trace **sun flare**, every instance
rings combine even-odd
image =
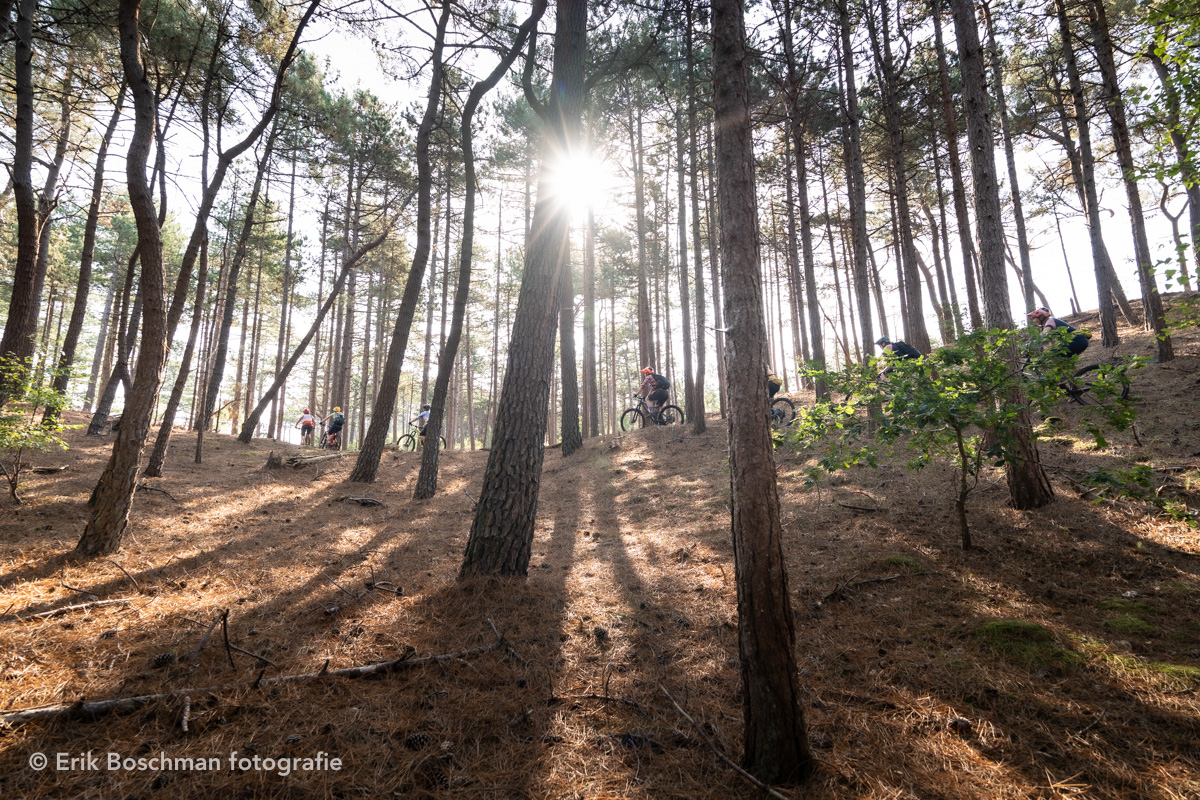
[[[615,183],[615,178],[608,164],[596,158],[591,153],[579,152],[560,159],[551,172],[549,184],[553,197],[568,207],[573,218],[583,217],[589,210],[599,212],[610,203]]]

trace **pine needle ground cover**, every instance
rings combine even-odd
[[[739,759],[741,716],[724,426],[715,418],[702,438],[680,427],[591,440],[572,458],[548,453],[529,580],[455,582],[486,454],[446,452],[439,494],[429,502],[410,499],[420,454],[388,454],[373,486],[347,483],[352,457],[291,469],[261,470],[276,443],[209,436],[200,466],[185,434],[178,435],[163,479],[144,479],[123,549],[111,559],[72,561],[88,497],[112,443],[70,432],[71,451],[31,455],[37,466],[68,466],[63,472],[28,477],[24,505],[0,511],[0,714],[39,705],[169,693],[168,697],[104,717],[32,721],[0,731],[0,795],[7,797],[729,798],[761,796],[720,761],[659,688],[665,688],[724,753]],[[1200,538],[1183,513],[1164,513],[1164,498],[1185,509],[1200,506],[1200,424],[1194,414],[1200,342],[1186,335],[1175,338],[1179,359],[1138,372],[1139,428],[1096,449],[1067,406],[1040,447],[1059,498],[1037,513],[1011,510],[1001,472],[988,473],[972,502],[976,550],[959,547],[949,467],[854,469],[806,490],[810,460],[801,452],[777,453],[807,719],[821,767],[813,786],[780,788],[783,796],[814,798],[1195,798],[1200,790]],[[440,655],[451,657],[373,677],[329,675],[346,667]],[[90,754],[99,762],[56,770],[55,754]],[[205,759],[188,769],[151,767],[159,757]],[[1127,354],[1150,354],[1150,343],[1125,330]],[[1122,478],[1140,466],[1150,469],[1150,488]],[[108,752],[135,766],[109,770]],[[44,770],[30,766],[36,752],[50,757]],[[377,499],[381,506],[342,501],[347,496]]]

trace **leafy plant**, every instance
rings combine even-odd
[[[15,504],[23,502],[18,492],[22,473],[29,467],[22,459],[28,451],[48,451],[68,448],[60,434],[69,428],[59,421],[57,413],[65,404],[66,396],[43,383],[37,382],[28,363],[8,356],[0,359],[0,383],[10,389],[9,401],[0,411],[0,451],[9,455],[11,462],[8,466],[0,459],[0,470],[8,484],[11,497]],[[38,412],[50,409],[55,412],[44,424],[37,420]]]
[[[846,395],[842,402],[821,402],[800,411],[787,443],[817,455],[817,466],[809,472],[810,485],[825,474],[857,465],[876,466],[880,454],[902,446],[912,455],[907,466],[917,470],[935,461],[949,461],[955,467],[956,509],[964,550],[971,546],[966,504],[987,466],[999,467],[1019,456],[1018,429],[1029,428],[1028,413],[1031,409],[1044,416],[1069,393],[1077,359],[1061,355],[1068,338],[1064,331],[1045,335],[1014,331],[976,331],[920,359],[896,359],[890,356],[838,372],[806,371],[815,379],[824,379],[834,392]],[[1136,361],[1101,369],[1091,386],[1096,404],[1084,407],[1085,425],[1103,447],[1103,428],[1123,429],[1133,422],[1133,406],[1127,401],[1128,373]]]

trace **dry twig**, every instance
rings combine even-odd
[[[838,586],[828,594],[823,597],[821,602],[825,602],[841,594],[848,589],[868,584],[890,581],[904,576],[898,573],[888,576],[865,579],[860,581],[848,581],[844,584]]]
[[[735,763],[717,747],[703,729],[675,700],[665,687],[660,684],[659,688],[671,702],[677,710],[692,726],[718,757],[737,772],[743,778],[758,788],[781,800],[790,800],[788,798]]]

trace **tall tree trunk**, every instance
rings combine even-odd
[[[526,261],[509,350],[509,358],[497,418],[495,441],[491,450],[459,577],[482,574],[526,575],[531,552],[544,451],[544,441],[553,365],[556,312],[554,293],[569,256],[569,208],[552,197],[547,180],[554,165],[576,147],[585,95],[584,68],[587,56],[587,0],[561,0],[556,5],[556,32],[549,108],[536,104],[542,118],[542,152],[537,202],[526,251]],[[532,65],[527,62],[525,87],[527,97],[536,103],[528,77]],[[530,59],[536,39],[531,36]]]
[[[804,780],[817,765],[809,749],[797,676],[795,627],[783,551],[777,482],[768,419],[766,331],[764,326],[746,43],[741,0],[712,0],[714,114],[717,120],[716,155],[718,170],[718,216],[726,318],[729,323],[726,356],[729,381],[739,387],[740,399],[730,409],[730,475],[744,725],[743,765],[759,778],[770,783]]]
[[[166,304],[160,223],[156,216],[153,198],[146,180],[146,169],[156,114],[156,96],[141,64],[138,16],[140,0],[121,0],[118,13],[122,65],[133,96],[135,125],[127,161],[128,192],[138,231],[138,249],[141,263],[142,335],[132,396],[126,407],[110,460],[97,485],[90,517],[76,549],[77,553],[88,556],[105,555],[118,550],[131,511],[138,467],[158,393],[160,377],[166,358]]]
[[[636,220],[636,234],[638,253],[638,272],[637,319],[639,335],[639,362],[644,367],[655,361],[655,341],[649,290],[649,272],[647,248],[644,151],[642,137],[641,106],[637,107],[635,124],[635,105],[630,97],[627,110],[629,133],[633,150],[632,165],[634,181],[634,196]]]
[[[689,275],[687,251],[688,241],[685,182],[684,138],[682,113],[679,100],[676,104],[675,114],[676,168],[678,204],[677,217],[679,272],[679,287],[682,323],[684,388],[685,413],[688,419],[693,420],[701,413],[698,407],[692,368],[692,354],[691,301],[689,287]]]
[[[1102,345],[1107,348],[1115,347],[1119,342],[1115,312],[1110,298],[1112,291],[1110,276],[1103,261],[1107,254],[1102,235],[1102,226],[1099,214],[1099,204],[1094,171],[1094,158],[1091,146],[1089,118],[1075,54],[1072,34],[1064,3],[1060,0],[1055,0],[1060,25],[1061,43],[1072,97],[1074,102],[1075,120],[1079,138],[1079,151],[1083,176],[1083,186],[1087,201],[1088,226],[1094,258],[1102,336]]]
[[[600,434],[599,421],[600,414],[599,397],[599,383],[597,375],[596,311],[595,292],[595,234],[596,228],[594,211],[589,208],[587,217],[584,252],[583,278],[584,308],[583,331],[584,338],[583,375],[583,414],[584,420],[583,429],[587,437],[594,437]]]
[[[191,324],[187,341],[182,356],[181,364],[166,407],[152,453],[143,474],[147,477],[161,477],[177,411],[189,378],[191,363],[202,320],[208,269],[208,245],[206,239],[201,246],[199,261],[199,270]]]
[[[440,14],[435,37],[429,94],[425,111],[416,136],[416,155],[418,175],[417,243],[380,379],[380,388],[372,410],[371,422],[362,441],[361,450],[349,480],[357,482],[374,482],[386,440],[389,426],[395,407],[402,362],[421,290],[425,270],[429,262],[432,179],[429,158],[429,142],[441,97],[443,68],[442,57],[446,29],[450,16],[451,4],[445,3]]]
[[[415,499],[428,499],[436,493],[440,449],[438,441],[443,425],[443,410],[449,389],[451,366],[457,354],[469,296],[473,257],[474,215],[477,186],[472,130],[473,118],[478,105],[508,71],[522,50],[527,39],[546,10],[546,0],[535,0],[530,17],[521,26],[513,43],[490,74],[471,89],[463,109],[460,129],[464,168],[464,200],[462,221],[463,231],[460,243],[459,271],[453,307],[453,316],[448,337],[439,362],[439,370],[434,390],[434,397],[426,427],[426,446],[423,450],[421,467],[414,492]],[[473,450],[474,440],[473,414],[470,434]],[[470,374],[470,361],[468,357],[465,371]]]
[[[1090,0],[1089,11],[1094,46],[1103,77],[1102,90],[1109,117],[1112,123],[1112,132],[1128,201],[1146,324],[1154,333],[1158,346],[1158,360],[1165,363],[1174,359],[1173,345],[1167,329],[1162,301],[1153,274],[1154,266],[1146,231],[1145,221],[1137,179],[1137,167],[1133,158],[1131,140],[1124,103],[1120,88],[1106,13],[1103,0]]]
[[[980,309],[970,233],[971,228],[963,179],[963,171],[958,146],[958,135],[956,113],[949,81],[949,71],[942,32],[940,0],[932,0],[936,48],[943,114],[945,124],[952,192],[967,294],[969,319],[972,328],[979,329],[984,324]]]
[[[999,196],[999,186],[994,155],[994,137],[990,118],[983,57],[972,0],[951,0],[960,57],[964,101],[968,122],[968,139],[971,149],[976,203],[976,221],[981,253],[980,263],[984,289],[985,321],[989,328],[1011,329],[1013,325],[1003,261],[1004,238]],[[1015,407],[1023,409],[1010,431],[1017,441],[1016,451],[1004,462],[1011,504],[1019,510],[1038,508],[1054,500],[1053,490],[1041,465],[1035,442],[1032,437],[1032,423],[1025,400],[1017,388],[1007,400]],[[1021,358],[1014,342],[1009,348],[1008,359],[1013,369],[1020,370]]]
[[[17,218],[17,251],[7,318],[0,344],[0,357],[10,356],[22,362],[32,357],[36,324],[36,296],[38,252],[40,237],[36,199],[32,181],[34,97],[32,70],[33,38],[33,16],[37,7],[37,0],[16,0],[17,18],[15,29],[15,106],[14,145],[11,175]],[[0,406],[4,403],[9,393],[8,387],[0,386]]]
[[[996,37],[995,25],[988,0],[981,3],[988,31],[989,43],[989,54],[996,107],[1001,123],[1001,133],[1005,151],[1020,259],[1020,275],[1025,311],[1035,308],[1034,293],[1034,282],[1016,162],[1014,144],[1006,101],[1000,55]]]
[[[875,338],[870,309],[870,293],[868,256],[869,240],[866,223],[866,198],[858,102],[848,8],[848,0],[838,0],[838,9],[841,45],[842,75],[845,81],[843,117],[843,144],[845,155],[853,253],[852,261],[859,312],[859,322],[864,346],[869,347]]]
[[[889,24],[889,6],[887,0],[879,0],[879,14],[882,30],[878,36],[874,24],[867,24],[882,78],[881,85],[882,102],[888,133],[894,182],[895,223],[899,231],[898,252],[903,277],[902,296],[904,302],[906,340],[924,354],[932,350],[925,322],[920,277],[917,263],[908,195],[908,169],[903,124],[898,100],[896,95],[900,77],[897,73],[893,57]],[[879,43],[882,38],[882,53]]]
[[[386,229],[381,235],[354,252],[345,260],[309,329],[286,362],[282,364],[270,386],[247,416],[238,435],[238,440],[249,445],[263,413],[272,402],[312,340],[316,337],[324,320],[339,297],[348,275],[361,259],[384,242],[388,234]]]
[[[715,164],[713,152],[714,125],[710,124],[707,127],[706,144],[706,157],[709,179],[707,187],[708,202],[706,212],[708,227],[709,270],[712,292],[718,377],[718,388],[721,419],[725,419],[727,415],[728,387],[725,371],[725,330],[721,299],[722,295],[718,272],[719,257],[718,238],[716,230],[716,197]],[[614,406],[614,417],[617,410]]]
[[[207,427],[215,411],[228,353],[228,342],[235,312],[238,280],[245,257],[252,229],[263,177],[270,161],[279,130],[279,125],[273,125],[259,163],[237,246],[228,270],[224,311],[217,334],[216,343],[211,362],[201,418],[201,424]]]
[[[698,140],[698,125],[696,101],[699,90],[695,72],[695,60],[693,37],[694,0],[688,0],[685,5],[686,19],[685,42],[687,77],[690,194],[691,198],[692,240],[695,268],[694,275],[696,314],[696,357],[694,382],[696,398],[696,412],[692,418],[693,433],[698,435],[706,431],[705,396],[706,364],[706,337],[705,284],[701,243],[701,222],[699,202],[699,184],[700,158]]]
[[[104,170],[108,148],[122,112],[125,90],[122,84],[115,101],[113,113],[99,144],[94,170],[92,191],[87,214],[81,251],[80,265],[73,306],[53,385],[55,391],[66,392],[78,342],[85,318],[90,291],[92,269],[100,206],[102,201]],[[43,422],[54,419],[57,415],[47,407]]]
[[[104,308],[101,316],[97,343],[84,401],[84,412],[90,412],[95,393],[97,381],[99,380],[105,352],[112,340],[110,334],[110,322],[112,314],[115,294],[115,288],[120,276],[115,267],[108,283]]]
[[[1164,122],[1175,150],[1182,183],[1187,194],[1191,235],[1192,253],[1198,277],[1200,274],[1200,169],[1197,162],[1197,143],[1189,140],[1181,120],[1179,88],[1176,81],[1161,57],[1152,45],[1144,53],[1154,67],[1162,88],[1165,111]]]

